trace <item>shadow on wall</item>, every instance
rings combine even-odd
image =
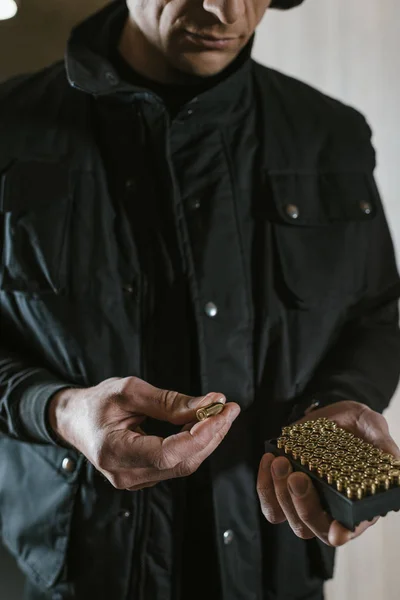
[[[23,600],[24,577],[18,569],[13,559],[8,552],[7,552],[0,543],[0,600]]]

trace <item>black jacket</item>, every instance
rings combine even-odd
[[[295,80],[260,65],[249,58],[252,41],[230,69],[171,117],[156,94],[121,80],[109,57],[127,14],[120,2],[111,5],[76,29],[69,43],[65,61],[34,75],[18,77],[0,87],[0,304],[1,324],[0,367],[0,515],[2,539],[37,588],[57,592],[63,598],[178,600],[186,481],[177,479],[134,494],[113,489],[79,454],[58,446],[47,424],[46,407],[53,393],[65,386],[92,386],[109,377],[135,375],[157,385],[195,394],[219,390],[243,409],[225,441],[206,463],[214,512],[200,515],[214,530],[222,600],[302,597],[333,572],[333,552],[315,540],[305,542],[294,536],[287,525],[269,526],[260,513],[255,483],[264,440],[277,434],[281,426],[301,413],[317,397],[327,403],[349,398],[384,411],[397,385],[400,367],[400,339],[397,304],[400,286],[391,239],[374,178],[375,158],[368,125],[358,112]],[[168,433],[166,424],[147,423],[148,429]],[[170,333],[176,331],[181,345],[171,344]],[[159,276],[167,293],[160,294]]]

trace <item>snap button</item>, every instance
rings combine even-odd
[[[367,215],[371,214],[372,210],[372,207],[370,203],[364,201],[360,203],[361,210]]]
[[[212,302],[210,302],[205,305],[205,312],[208,317],[213,318],[218,315],[218,309],[216,305]]]
[[[223,533],[223,536],[224,544],[227,545],[231,544],[234,538],[234,534],[233,530],[229,529]]]
[[[106,71],[105,73],[105,77],[108,82],[112,85],[117,85],[119,82],[119,80],[115,73],[112,71]]]
[[[130,518],[131,514],[131,511],[127,510],[122,510],[121,512],[120,510],[119,516],[124,519],[126,519]]]
[[[76,462],[72,459],[68,457],[65,457],[62,462],[62,469],[66,472],[71,473],[75,471],[76,467]]]
[[[190,198],[188,202],[188,208],[192,211],[197,211],[201,206],[201,201],[197,198]]]
[[[136,183],[134,179],[130,178],[125,182],[125,187],[127,191],[127,192],[132,193],[136,188]]]
[[[129,294],[134,294],[135,292],[135,288],[132,284],[126,283],[128,284],[124,284],[122,287],[125,292]]]
[[[293,219],[297,219],[299,216],[300,212],[298,206],[297,206],[293,204],[290,204],[286,206],[286,212],[289,217]]]

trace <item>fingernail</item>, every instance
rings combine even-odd
[[[281,478],[287,476],[289,473],[291,469],[290,464],[286,459],[282,460],[277,459],[279,460],[273,462],[272,468],[276,476]]]
[[[288,482],[288,486],[291,493],[297,497],[303,496],[307,493],[309,485],[309,481],[306,477],[302,476],[300,477],[292,477]]]
[[[232,422],[237,418],[241,411],[240,407],[238,406],[236,407],[232,407],[230,412],[229,417],[230,421]]]
[[[271,465],[273,461],[275,458],[273,454],[265,454],[263,458],[262,464],[262,468],[267,471],[268,471],[271,469]]]
[[[220,402],[226,404],[226,398],[218,394],[210,393],[205,396],[201,397],[191,398],[188,403],[188,408],[193,409],[198,408],[202,406],[206,406],[213,403]]]

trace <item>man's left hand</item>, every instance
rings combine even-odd
[[[283,457],[276,457],[268,452],[262,458],[259,470],[257,488],[263,514],[270,523],[277,524],[287,521],[296,535],[303,539],[319,538],[329,546],[338,547],[359,536],[377,521],[379,517],[370,522],[361,523],[354,532],[349,531],[338,522],[333,520],[322,508],[317,492],[310,478],[303,473],[294,473],[289,461]],[[388,453],[400,458],[400,450],[390,435],[386,418],[362,404],[350,401],[342,401],[321,409],[315,410],[297,423],[324,417],[333,420],[341,427]]]

